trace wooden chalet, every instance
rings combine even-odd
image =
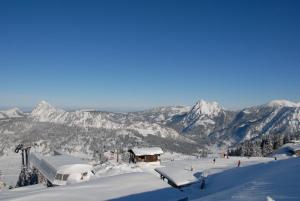
[[[131,163],[146,162],[160,162],[160,155],[163,154],[163,150],[161,148],[157,147],[147,147],[142,148],[137,148],[129,149],[128,151],[130,154],[129,162]]]

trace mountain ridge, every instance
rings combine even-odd
[[[156,145],[165,142],[167,147],[172,146],[181,151],[184,147],[176,146],[177,142],[183,142],[191,144],[208,145],[216,144],[220,146],[230,146],[251,139],[271,134],[280,135],[284,133],[291,133],[300,131],[300,108],[297,103],[284,100],[274,100],[261,105],[245,108],[237,111],[227,110],[216,102],[208,102],[201,99],[192,106],[173,106],[157,107],[152,109],[136,112],[120,113],[89,110],[66,111],[55,107],[45,101],[41,101],[30,113],[22,115],[11,117],[7,115],[4,116],[5,112],[0,112],[3,117],[0,122],[6,127],[0,125],[0,134],[9,134],[26,131],[30,136],[31,129],[40,130],[40,127],[46,126],[48,130],[52,130],[52,126],[60,129],[54,133],[68,132],[74,128],[80,128],[82,136],[86,131],[98,129],[101,133],[113,133],[117,136],[132,136],[140,141],[147,140],[151,144],[155,143]],[[47,139],[47,134],[43,134],[43,139]],[[103,138],[107,134],[101,134],[101,136],[95,136]],[[38,140],[40,134],[35,134]],[[170,144],[170,139],[174,144]],[[17,127],[21,124],[22,128]]]

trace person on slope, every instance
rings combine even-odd
[[[241,163],[240,159],[238,162],[238,167],[240,167]]]

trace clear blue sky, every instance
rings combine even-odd
[[[191,105],[199,99],[214,100],[228,108],[235,108],[264,103],[272,99],[287,99],[300,102],[300,1],[271,0],[227,1],[151,1],[70,1],[27,1],[2,0],[0,4],[0,107],[16,106],[23,107],[32,107],[40,101],[44,99],[57,106],[68,107],[92,107],[116,110],[132,110],[162,105]]]

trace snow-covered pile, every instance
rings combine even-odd
[[[198,172],[197,170],[194,170],[192,166],[188,168],[180,169],[178,167],[174,166],[170,166],[166,167],[160,167],[155,169],[156,173],[157,172],[164,177],[170,182],[174,185],[179,187],[180,186],[181,186],[193,183],[199,180],[200,176],[201,176],[202,172]]]
[[[109,163],[105,163],[95,167],[96,176],[99,177],[105,177],[119,175],[129,173],[139,172],[143,172],[143,170],[137,166],[133,164],[123,164]]]

